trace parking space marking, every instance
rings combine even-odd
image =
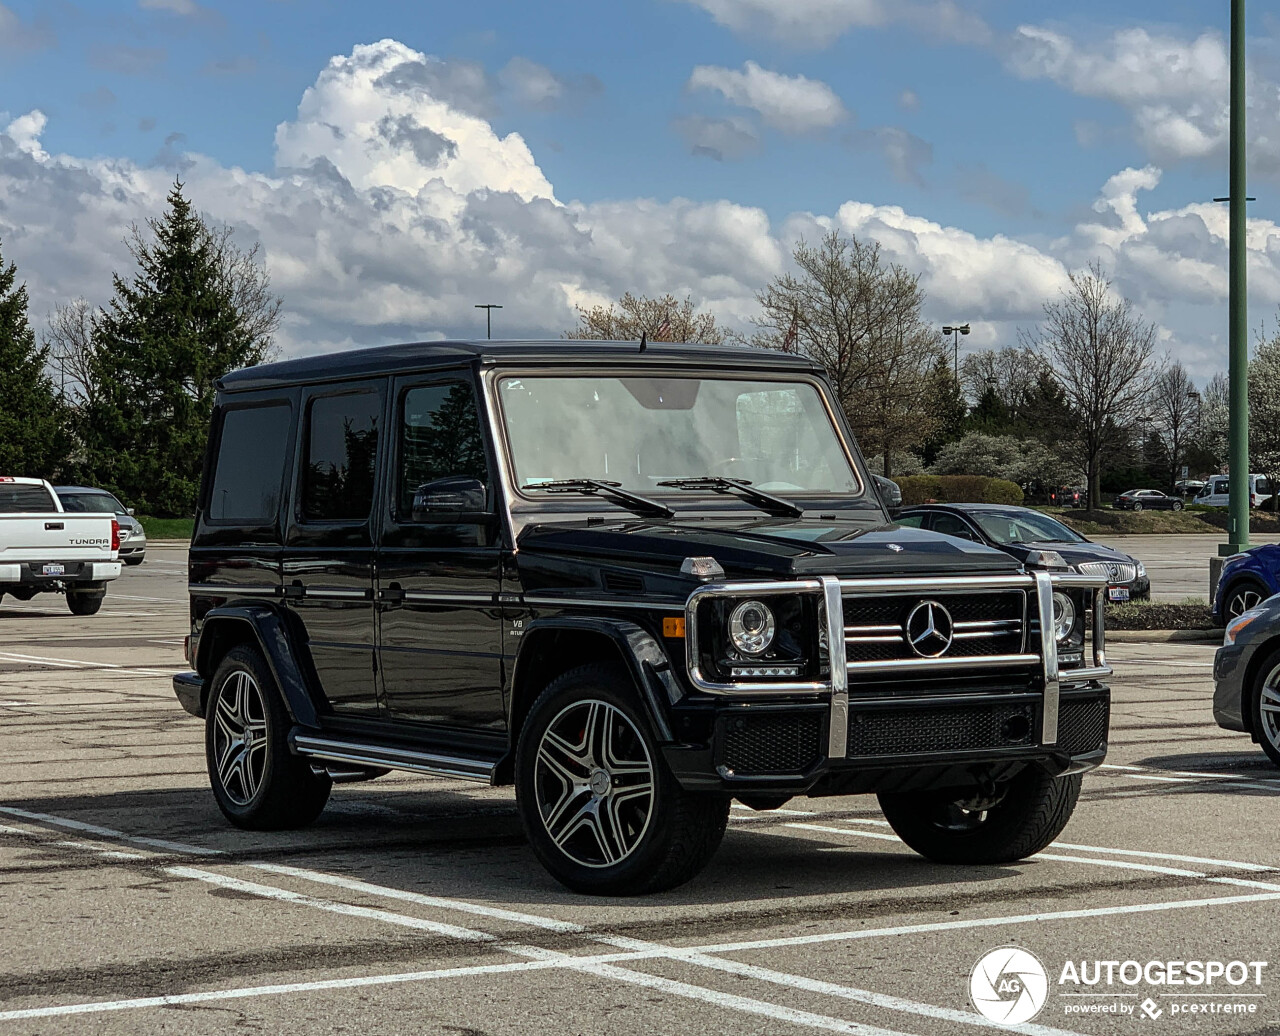
[[[1102,763],[1098,769],[1116,771],[1126,771],[1133,775],[1142,774],[1166,774],[1182,778],[1209,780],[1244,781],[1272,783],[1280,790],[1280,777],[1270,778],[1264,776],[1239,774],[1235,773],[1172,770],[1162,770],[1152,767],[1128,764]]]
[[[1280,870],[1280,868],[1261,864],[1158,852],[1091,846],[1074,843],[1054,842],[1051,847],[1077,851],[1115,854],[1113,855],[1169,860],[1174,862],[1193,863],[1234,868],[1243,870],[1264,872]]]
[[[35,822],[101,836],[107,838],[158,849],[173,853],[199,855],[224,855],[222,850],[202,847],[161,839],[132,835],[116,830],[71,819],[9,806],[0,806],[0,813]]]
[[[86,670],[102,670],[148,676],[171,677],[176,673],[182,671],[184,667],[178,666],[163,669],[130,667],[114,663],[100,662],[30,655],[4,651],[0,653],[0,661],[53,667]]]

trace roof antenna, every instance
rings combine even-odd
[[[639,346],[639,352],[642,353],[647,349],[647,330],[642,330],[642,334]]]

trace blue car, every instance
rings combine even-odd
[[[1227,558],[1223,567],[1214,598],[1212,611],[1215,624],[1224,625],[1280,591],[1280,544],[1263,544]]]

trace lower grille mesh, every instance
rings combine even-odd
[[[1107,738],[1109,719],[1109,702],[1105,697],[1082,699],[1064,699],[1061,703],[1059,715],[1059,733],[1058,744],[1063,750],[1072,755],[1096,751]]]
[[[722,764],[737,775],[774,775],[800,773],[813,765],[821,756],[822,715],[816,712],[800,713],[778,713],[728,717],[725,722],[722,756]]]
[[[1033,706],[1027,702],[993,705],[871,710],[853,713],[850,717],[848,751],[849,757],[930,753],[1025,746],[1031,744],[1035,718]]]

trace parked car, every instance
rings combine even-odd
[[[1002,550],[1025,564],[1033,554],[1049,549],[1056,552],[1073,570],[1106,580],[1109,601],[1118,602],[1150,598],[1150,582],[1144,565],[1140,560],[1114,548],[1092,542],[1048,514],[1021,506],[982,504],[932,504],[904,508],[897,517],[898,523],[958,537]]]
[[[88,616],[99,611],[108,582],[120,576],[119,545],[119,523],[110,512],[77,514],[64,511],[51,485],[45,480],[0,475],[0,600],[6,594],[26,602],[39,593],[63,593],[72,614]]]
[[[181,705],[205,721],[206,760],[215,801],[232,824],[251,829],[303,827],[322,811],[333,781],[372,777],[392,768],[511,786],[533,853],[560,882],[583,893],[638,893],[672,887],[698,873],[721,841],[733,796],[755,809],[776,809],[791,797],[875,792],[893,829],[917,851],[940,861],[995,864],[1043,850],[1070,819],[1084,772],[1105,758],[1110,702],[1101,628],[1086,642],[1084,618],[1106,580],[1070,571],[1049,555],[1026,563],[980,544],[891,524],[825,374],[807,358],[746,348],[624,342],[417,343],[254,366],[220,379],[190,555],[190,671],[173,680]]]
[[[1053,490],[1050,494],[1050,503],[1056,506],[1071,508],[1087,508],[1088,504],[1087,487],[1079,486],[1066,486]]]
[[[1247,732],[1276,765],[1280,767],[1280,597],[1271,597],[1231,619],[1226,626],[1223,645],[1216,652],[1214,663],[1215,687],[1213,705],[1215,720],[1224,729]]]
[[[1261,544],[1225,559],[1215,592],[1212,607],[1213,620],[1222,626],[1280,591],[1280,544]]]
[[[1229,504],[1229,476],[1212,476],[1196,496],[1194,502],[1201,505],[1226,508]],[[1270,482],[1265,476],[1253,474],[1249,476],[1249,507],[1258,508],[1271,499],[1272,492]]]
[[[1134,511],[1151,510],[1164,510],[1181,511],[1184,505],[1181,498],[1168,495],[1158,490],[1144,489],[1133,489],[1125,492],[1116,497],[1113,506],[1117,509],[1126,509]]]
[[[1186,479],[1176,482],[1174,488],[1176,493],[1185,500],[1194,498],[1204,489],[1206,482],[1202,480],[1192,479]]]
[[[126,565],[133,566],[140,565],[145,559],[147,540],[142,524],[135,518],[133,509],[125,507],[114,494],[102,489],[77,486],[59,486],[53,487],[65,511],[72,513],[107,512],[115,514],[120,528],[119,558]]]

